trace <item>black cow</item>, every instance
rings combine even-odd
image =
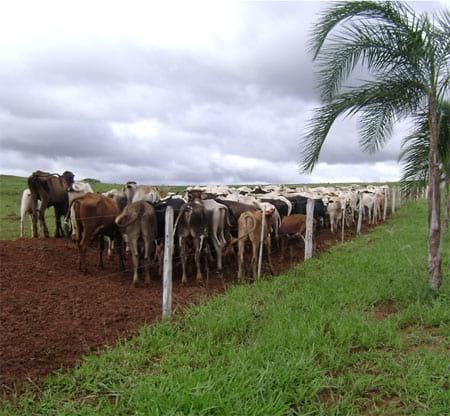
[[[183,205],[186,204],[184,200],[180,198],[168,198],[157,203],[153,205],[155,210],[157,223],[156,250],[155,255],[155,259],[158,263],[160,276],[163,272],[164,238],[165,240],[165,218],[166,210],[168,206],[172,207],[174,212],[174,220],[177,218]]]
[[[165,215],[167,207],[170,206],[173,208],[174,214],[174,218],[175,220],[178,216],[182,206],[186,203],[182,198],[169,198],[154,204],[157,220],[157,240],[162,241],[165,236]]]
[[[230,229],[230,232],[233,237],[236,238],[238,234],[238,221],[240,216],[243,212],[252,211],[259,211],[255,206],[241,203],[239,202],[227,200],[226,199],[216,198],[215,201],[226,206],[228,209]]]
[[[292,203],[292,214],[301,214],[306,215],[306,207],[308,198],[303,196],[290,196],[286,198]],[[314,199],[314,212],[313,217],[318,221],[317,226],[317,230],[319,233],[320,228],[324,223],[326,215],[326,209],[324,204],[321,199]]]
[[[275,206],[281,218],[282,218],[288,215],[289,208],[287,204],[283,201],[279,199],[261,198],[258,199],[261,201],[270,203]]]

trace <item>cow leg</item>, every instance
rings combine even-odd
[[[186,266],[186,238],[180,235],[179,238],[180,255],[181,259],[182,267],[182,283],[187,283]]]
[[[245,245],[245,241],[241,239],[238,243],[238,280],[240,283],[243,279],[243,267],[244,263]]]
[[[79,261],[79,270],[84,273],[87,273],[86,257],[86,253],[90,238],[86,238],[85,234],[82,239],[79,243],[79,256],[80,254]]]
[[[158,264],[158,272],[161,277],[163,273],[163,266],[164,254],[163,243],[159,243],[161,244],[157,244],[155,254],[155,259],[157,260]]]
[[[253,280],[256,280],[258,277],[258,262],[259,246],[258,242],[259,238],[251,239],[250,235],[250,239],[252,246],[252,268]]]
[[[139,259],[139,255],[138,244],[137,239],[131,238],[132,239],[128,239],[128,246],[130,250],[132,255],[133,271],[133,285],[135,288],[138,281],[138,277]]]
[[[280,244],[281,258],[284,260],[286,257],[286,235],[282,235],[280,238]]]
[[[124,256],[125,258],[124,253],[123,240],[120,234],[118,234],[116,243],[114,243],[115,239],[115,237],[110,239],[111,245],[111,249],[116,249],[119,259],[119,268],[122,273],[125,269]]]
[[[42,235],[47,238],[49,238],[49,233],[47,225],[45,219],[45,211],[47,207],[46,202],[45,205],[43,200],[41,207],[41,208],[39,211],[39,218],[41,230]]]
[[[31,201],[32,209],[31,213],[32,227],[32,237],[37,239],[38,235],[38,212],[37,205],[38,201],[37,196],[33,193],[31,193]]]
[[[38,224],[37,226],[38,220],[38,213],[36,212],[35,211],[32,215],[31,220],[32,218],[32,236],[33,238],[37,238],[39,236],[38,231]]]
[[[201,270],[201,253],[203,240],[204,236],[199,236],[201,237],[194,237],[194,241],[195,259],[197,271],[196,277],[196,281],[199,282],[203,281],[203,278]]]
[[[217,259],[217,268],[219,273],[223,272],[222,271],[222,246],[219,241],[217,236],[214,232],[212,236],[213,244],[216,253]]]
[[[293,243],[297,240],[295,239],[291,239],[289,245],[289,261],[292,262],[293,258],[293,248],[294,250]]]
[[[151,247],[150,247],[153,243],[154,242],[150,242],[148,236],[144,236],[144,264],[145,278],[145,282],[146,284],[150,284],[150,259]]]
[[[24,236],[24,216],[21,216],[20,223],[20,238],[23,238]]]
[[[72,205],[70,212],[70,217],[71,231],[70,236],[71,234],[71,239],[75,241],[79,239],[79,232],[75,216],[75,211],[73,206]],[[108,255],[110,258],[111,254],[111,251],[110,244],[108,244]],[[104,238],[108,238],[110,237],[106,237]]]
[[[271,259],[271,241],[270,234],[266,237],[266,241],[265,242],[268,260],[269,268],[272,275],[276,274],[274,272],[274,271]]]
[[[56,225],[55,234],[55,238],[60,238],[64,236],[64,233],[61,224],[61,215],[63,215],[60,209],[55,206],[54,205],[55,221],[55,227]]]
[[[104,269],[103,258],[103,253],[105,245],[105,244],[103,236],[99,236],[99,262],[98,266],[100,269]]]
[[[112,255],[111,240],[112,239],[108,236],[103,236],[104,241],[107,248],[107,255],[108,259],[111,259]],[[73,239],[73,235],[72,233],[72,237]]]
[[[253,280],[256,280],[258,276],[257,275],[257,268],[259,249],[259,244],[256,242],[258,241],[251,241],[252,249],[252,256],[251,263],[253,276]]]

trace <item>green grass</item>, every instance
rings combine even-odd
[[[214,298],[175,317],[172,321],[142,328],[139,336],[95,356],[89,356],[75,369],[49,377],[40,391],[31,387],[26,394],[1,402],[2,414],[83,415],[179,415],[184,414],[211,415],[357,415],[361,414],[406,415],[447,415],[450,408],[449,372],[450,358],[450,237],[446,234],[443,255],[444,280],[440,298],[433,301],[428,291],[426,277],[426,204],[422,201],[408,204],[386,224],[351,242],[340,245],[276,278],[234,287],[223,296]],[[375,319],[385,312],[385,319]]]

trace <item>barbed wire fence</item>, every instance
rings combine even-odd
[[[155,240],[155,247],[164,241],[163,273],[162,286],[162,314],[163,318],[169,318],[172,312],[173,294],[173,274],[174,268],[182,265],[182,257],[180,253],[174,255],[175,251],[174,230],[173,231],[174,217],[174,213],[172,207],[167,207],[165,214],[165,222],[166,226],[164,236]],[[426,197],[426,189],[419,193],[411,194],[413,193],[404,194],[400,187],[393,187],[384,191],[384,209],[381,216],[385,222],[387,218],[388,206],[390,202],[391,214],[392,215],[407,202],[413,201]],[[312,258],[314,254],[313,229],[314,207],[314,199],[308,198],[307,205],[305,237],[302,237],[304,245],[304,261]],[[258,272],[254,279],[260,279],[262,272],[262,263],[264,239],[264,228],[268,226],[265,220],[265,212],[263,212],[261,224],[260,245],[258,253]],[[205,243],[205,249],[206,259],[205,263],[206,267],[206,286],[208,286],[210,272],[208,262],[212,260],[211,251],[209,243]],[[361,233],[363,213],[362,195],[360,192],[359,199],[359,208],[358,219],[356,227],[356,235]],[[4,230],[5,228],[18,230],[18,225],[20,217],[17,217],[15,223],[6,223],[2,221],[1,229]],[[345,235],[345,210],[342,210],[341,237],[340,239],[343,243]],[[279,243],[271,246],[271,253],[275,255],[283,254]],[[185,253],[184,258],[187,264],[195,257],[196,253]],[[84,219],[95,219],[109,217],[113,215],[103,215],[90,217]],[[143,271],[149,264],[138,264],[138,271]],[[134,271],[134,266],[121,271],[123,273]],[[106,277],[119,274],[115,271],[102,276]],[[153,259],[148,259],[149,262],[156,259],[159,265],[160,260],[155,255]],[[222,280],[225,288],[225,282],[222,276]]]

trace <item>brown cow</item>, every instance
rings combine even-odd
[[[115,222],[115,218],[120,214],[120,210],[114,200],[97,193],[88,193],[73,200],[71,205],[74,208],[76,221],[80,236],[78,243],[80,256],[79,267],[81,271],[87,272],[86,259],[86,254],[87,248],[91,240],[95,237],[99,236],[99,267],[103,269],[103,264],[104,236],[108,236],[114,239],[115,237],[118,241],[117,247],[119,251],[119,259],[121,271],[124,269],[124,264],[122,244],[120,233]]]
[[[54,206],[56,225],[55,237],[60,237],[64,235],[61,225],[60,217],[66,215],[68,204],[68,190],[74,181],[74,173],[67,171],[61,175],[48,173],[41,171],[35,171],[28,179],[28,185],[31,193],[32,207],[33,212],[32,215],[32,237],[38,237],[37,223],[39,218],[42,233],[45,237],[49,238],[49,233],[47,225],[45,221],[45,211],[49,206]],[[38,208],[38,200],[42,202],[39,210]]]
[[[306,229],[306,220],[307,216],[303,214],[292,214],[294,215],[287,216],[282,219],[282,222],[280,227],[281,249],[283,257],[285,257],[286,250],[286,246],[289,241],[293,239],[300,239],[304,240],[304,236]],[[313,217],[313,229],[315,229],[317,224],[317,220]],[[290,255],[290,259],[292,259],[292,243],[289,246]]]
[[[133,286],[136,286],[138,279],[139,257],[139,243],[143,242],[143,264],[145,275],[145,283],[150,284],[150,259],[154,256],[155,242],[157,234],[157,222],[155,210],[153,206],[147,202],[143,201],[137,201],[127,206],[123,211],[115,220],[116,223],[127,238],[128,245],[132,254],[133,266],[134,271],[133,278]]]
[[[238,237],[229,243],[228,248],[230,248],[233,244],[238,243],[238,280],[242,282],[243,276],[243,271],[245,248],[246,241],[249,239],[252,246],[252,258],[251,262],[253,275],[253,279],[257,279],[257,267],[258,255],[261,239],[261,232],[263,212],[261,211],[248,211],[241,214],[238,221]],[[271,273],[274,274],[274,272],[271,260],[271,239],[270,234],[272,211],[266,211],[265,218],[265,223],[263,237],[264,244],[266,247],[268,262]]]

